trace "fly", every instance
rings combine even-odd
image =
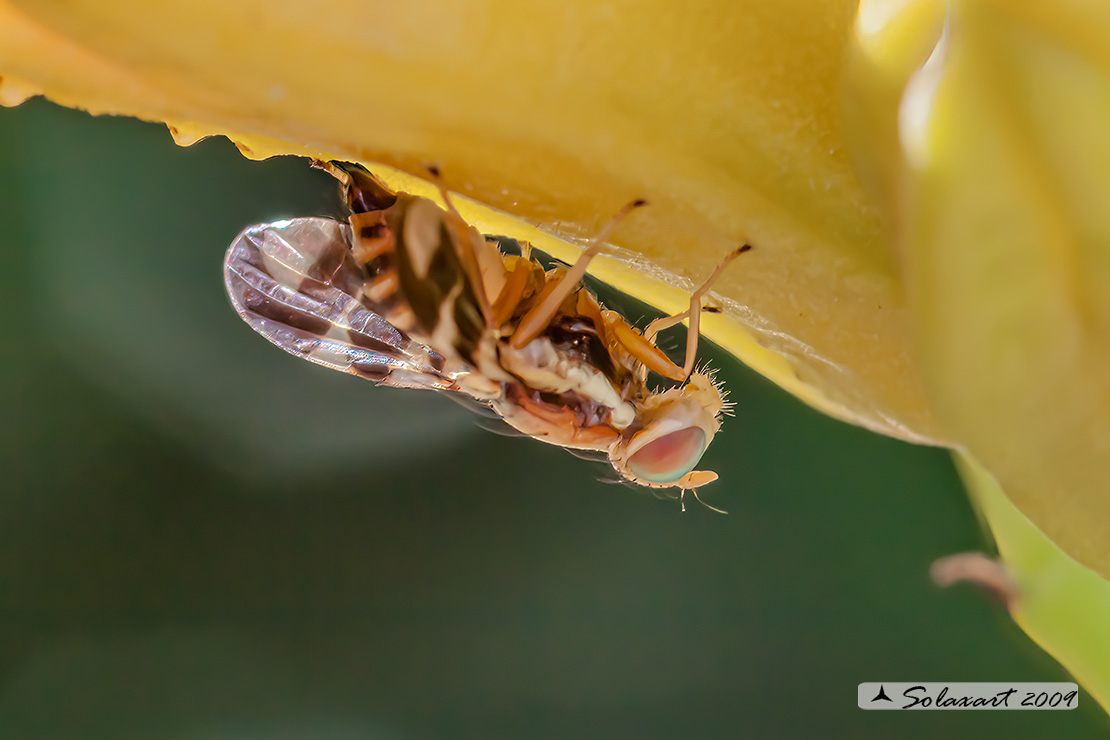
[[[459,394],[488,407],[518,432],[555,445],[607,459],[622,480],[655,489],[679,489],[679,498],[717,479],[716,473],[694,469],[718,430],[728,404],[711,374],[694,368],[703,298],[728,264],[751,246],[734,249],[691,297],[687,311],[653,321],[641,332],[581,284],[589,263],[618,222],[645,201],[631,201],[606,224],[569,268],[544,269],[524,242],[520,256],[505,254],[459,215],[441,183],[446,210],[427,198],[390,191],[363,168],[348,164],[314,162],[337,178],[350,215],[347,223],[325,218],[298,218],[246,228],[229,247],[225,261],[225,285],[236,311],[252,328],[280,348],[314,362],[393,387],[430,389]],[[679,366],[654,345],[658,331],[685,321],[688,325],[684,364]],[[648,386],[649,370],[673,383],[661,391]]]

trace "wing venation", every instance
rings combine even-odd
[[[367,276],[363,268],[353,259],[350,249],[350,226],[327,218],[300,218],[251,227],[243,231],[229,247],[225,261],[225,282],[235,310],[258,333],[287,352],[334,369],[400,387],[456,390],[459,373],[444,375],[444,357],[404,334],[358,299]]]

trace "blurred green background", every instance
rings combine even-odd
[[[940,590],[927,579],[933,558],[988,546],[945,453],[892,441],[820,416],[719,352],[710,355],[738,406],[703,462],[722,477],[702,494],[730,516],[664,501],[594,480],[605,469],[534,441],[499,437],[476,428],[474,415],[437,394],[386,389],[288,357],[240,322],[223,294],[221,267],[225,246],[246,225],[288,216],[338,214],[333,182],[295,158],[248,162],[223,138],[178,149],[163,126],[86,115],[35,101],[0,112],[0,268],[4,283],[0,507],[0,737],[21,739],[504,738],[623,737],[1027,738],[1104,736],[1106,719],[1085,694],[1073,712],[863,712],[855,706],[856,684],[865,681],[1058,681],[1071,679],[1014,626],[1001,608],[970,587]]]

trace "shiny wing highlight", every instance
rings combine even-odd
[[[226,253],[224,270],[226,289],[237,312],[254,330],[285,351],[324,366],[397,387],[459,390],[456,381],[461,373],[444,374],[444,358],[426,346],[411,339],[375,312],[362,298],[368,274],[351,255],[351,227],[327,218],[299,218],[246,228],[233,242]]]

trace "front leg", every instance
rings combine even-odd
[[[744,244],[727,255],[703,284],[692,293],[688,310],[673,316],[659,318],[650,323],[643,333],[642,339],[654,348],[655,338],[659,331],[675,325],[685,320],[688,324],[685,360],[684,365],[681,369],[672,363],[677,374],[663,373],[644,362],[645,367],[667,377],[681,381],[685,380],[692,373],[696,360],[697,348],[700,332],[700,317],[702,310],[701,302],[705,295],[720,277],[729,264],[741,254],[751,249],[751,245]],[[630,347],[625,347],[642,361],[641,357]]]

